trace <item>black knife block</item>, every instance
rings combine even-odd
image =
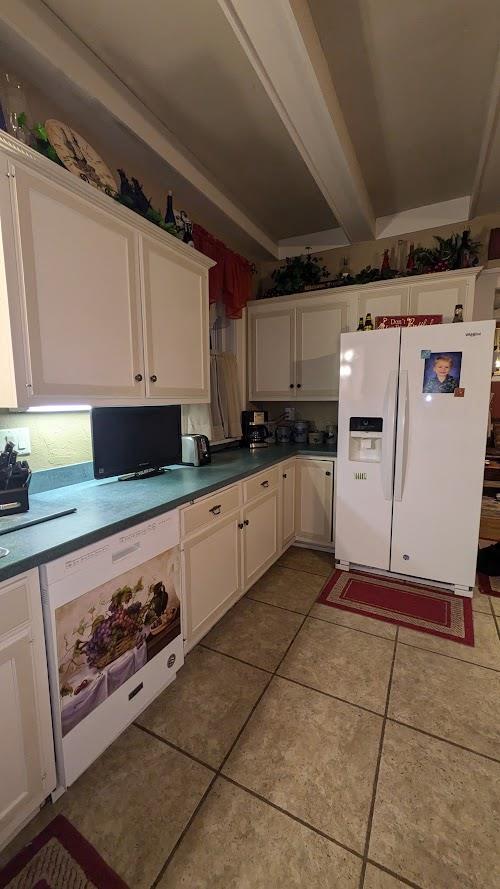
[[[12,488],[5,490],[0,490],[0,518],[6,516],[29,511],[28,486],[24,487]]]

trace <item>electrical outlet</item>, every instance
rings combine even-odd
[[[0,429],[0,451],[2,451],[7,441],[12,441],[14,444],[14,448],[18,453],[19,456],[25,456],[31,453],[30,430],[26,427],[16,427],[12,428]]]

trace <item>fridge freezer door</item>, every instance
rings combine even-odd
[[[461,586],[474,586],[480,514],[495,321],[439,325],[403,329],[401,336],[400,376],[391,563],[391,571]]]
[[[399,328],[369,332],[350,333],[341,335],[341,353],[338,430],[338,453],[336,471],[336,558],[341,561],[384,569],[389,569],[390,555],[395,423],[400,337]],[[379,430],[382,421],[381,449],[376,430],[370,438],[370,429]],[[362,419],[380,421],[367,423],[368,432],[362,432]]]

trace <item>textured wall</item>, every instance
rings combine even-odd
[[[0,413],[0,428],[28,427],[31,435],[31,455],[27,457],[33,471],[91,460],[92,454],[90,432],[90,416],[88,412],[42,414],[21,413]]]

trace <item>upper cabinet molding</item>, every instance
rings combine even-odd
[[[70,172],[4,132],[0,130],[0,152],[15,163],[21,161],[25,166],[49,179],[53,183],[86,199],[135,229],[151,238],[155,238],[178,254],[207,269],[211,268],[216,263],[206,256],[126,207],[99,190],[80,179]]]

